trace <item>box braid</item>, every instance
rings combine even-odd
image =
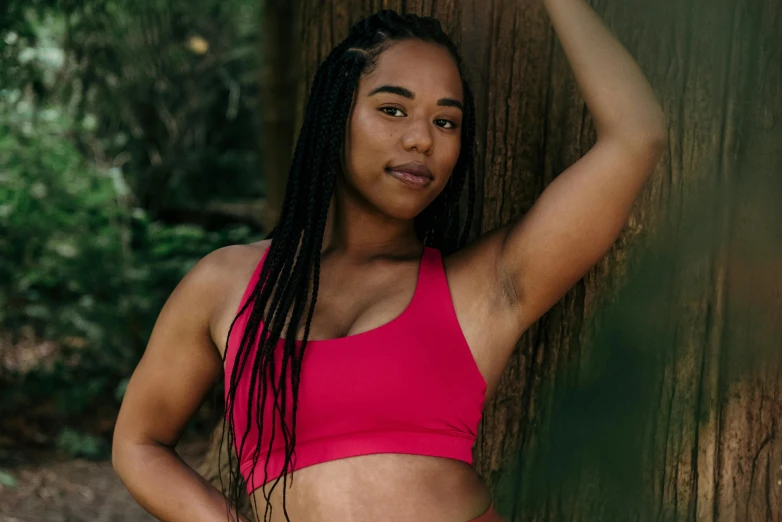
[[[282,477],[283,481],[283,511],[290,522],[285,502],[289,466],[293,463],[301,363],[306,346],[319,287],[321,252],[327,214],[336,178],[341,170],[345,131],[359,79],[376,66],[378,56],[396,41],[417,39],[447,47],[457,64],[463,83],[464,108],[460,155],[446,187],[414,221],[414,231],[424,245],[437,248],[446,255],[465,245],[472,224],[475,195],[474,157],[475,115],[473,96],[466,81],[457,49],[436,19],[408,14],[403,16],[386,9],[357,22],[351,27],[348,37],[334,48],[316,71],[299,136],[296,144],[279,221],[266,238],[273,238],[258,281],[238,315],[249,314],[228,383],[226,414],[221,443],[243,455],[249,429],[237,437],[231,422],[239,378],[243,372],[250,371],[250,396],[246,415],[247,427],[253,420],[260,437],[252,453],[252,479],[260,457],[266,454],[262,489],[266,503],[263,521],[271,517],[270,495]],[[283,469],[267,494],[265,488],[269,458],[274,439],[277,415],[286,449]],[[243,480],[233,452],[228,450],[229,483],[226,494],[233,505],[240,506]],[[285,333],[280,376],[275,375],[273,348],[279,343],[289,310],[292,315]],[[468,202],[466,222],[460,236],[458,205],[465,179],[468,183]],[[312,298],[308,308],[303,339],[297,352],[295,337],[307,300],[312,280]],[[269,386],[273,395],[271,426],[264,426],[263,415]],[[271,439],[266,450],[260,447],[262,428],[271,428]],[[293,399],[289,416],[286,401],[288,370]],[[251,346],[259,347],[251,358]],[[229,329],[230,338],[236,318]],[[253,508],[258,512],[253,495]]]

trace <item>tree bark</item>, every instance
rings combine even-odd
[[[669,148],[636,205],[614,249],[521,339],[492,401],[486,407],[474,455],[477,469],[493,489],[498,511],[511,521],[782,521],[782,443],[778,434],[782,411],[781,349],[782,327],[782,185],[780,181],[782,130],[782,5],[771,0],[612,1],[591,2],[642,67],[659,96],[669,120]],[[438,17],[461,50],[477,104],[477,222],[474,232],[487,231],[523,216],[550,181],[589,150],[596,140],[594,127],[542,5],[534,0],[396,0],[299,0],[298,31],[302,43],[296,124],[300,125],[306,93],[317,67],[354,21],[382,7]]]
[[[262,58],[260,85],[260,96],[262,107],[260,152],[267,186],[266,205],[262,215],[266,232],[270,231],[278,219],[281,211],[295,139],[295,109],[297,101],[299,43],[296,29],[298,2],[287,0],[261,0],[261,22],[262,28],[259,48]]]

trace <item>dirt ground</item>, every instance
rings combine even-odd
[[[157,520],[145,512],[133,499],[114,473],[109,461],[66,460],[43,456],[35,459],[37,463],[25,463],[1,470],[12,476],[17,483],[12,487],[0,485],[0,522],[153,522]],[[206,449],[206,440],[183,440],[176,449],[190,465],[196,465]]]

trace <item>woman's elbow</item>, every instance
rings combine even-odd
[[[115,473],[123,483],[126,483],[125,477],[126,465],[127,457],[131,443],[122,437],[115,431],[112,442],[111,453],[111,463]]]
[[[668,145],[668,135],[669,129],[667,119],[664,112],[660,111],[657,116],[649,126],[645,130],[644,137],[646,142],[654,152],[661,154],[664,152]]]

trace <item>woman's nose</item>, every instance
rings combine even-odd
[[[428,121],[421,119],[416,120],[411,120],[409,127],[406,129],[402,139],[402,143],[405,150],[415,150],[427,155],[431,154],[433,143],[433,139],[432,130]]]

